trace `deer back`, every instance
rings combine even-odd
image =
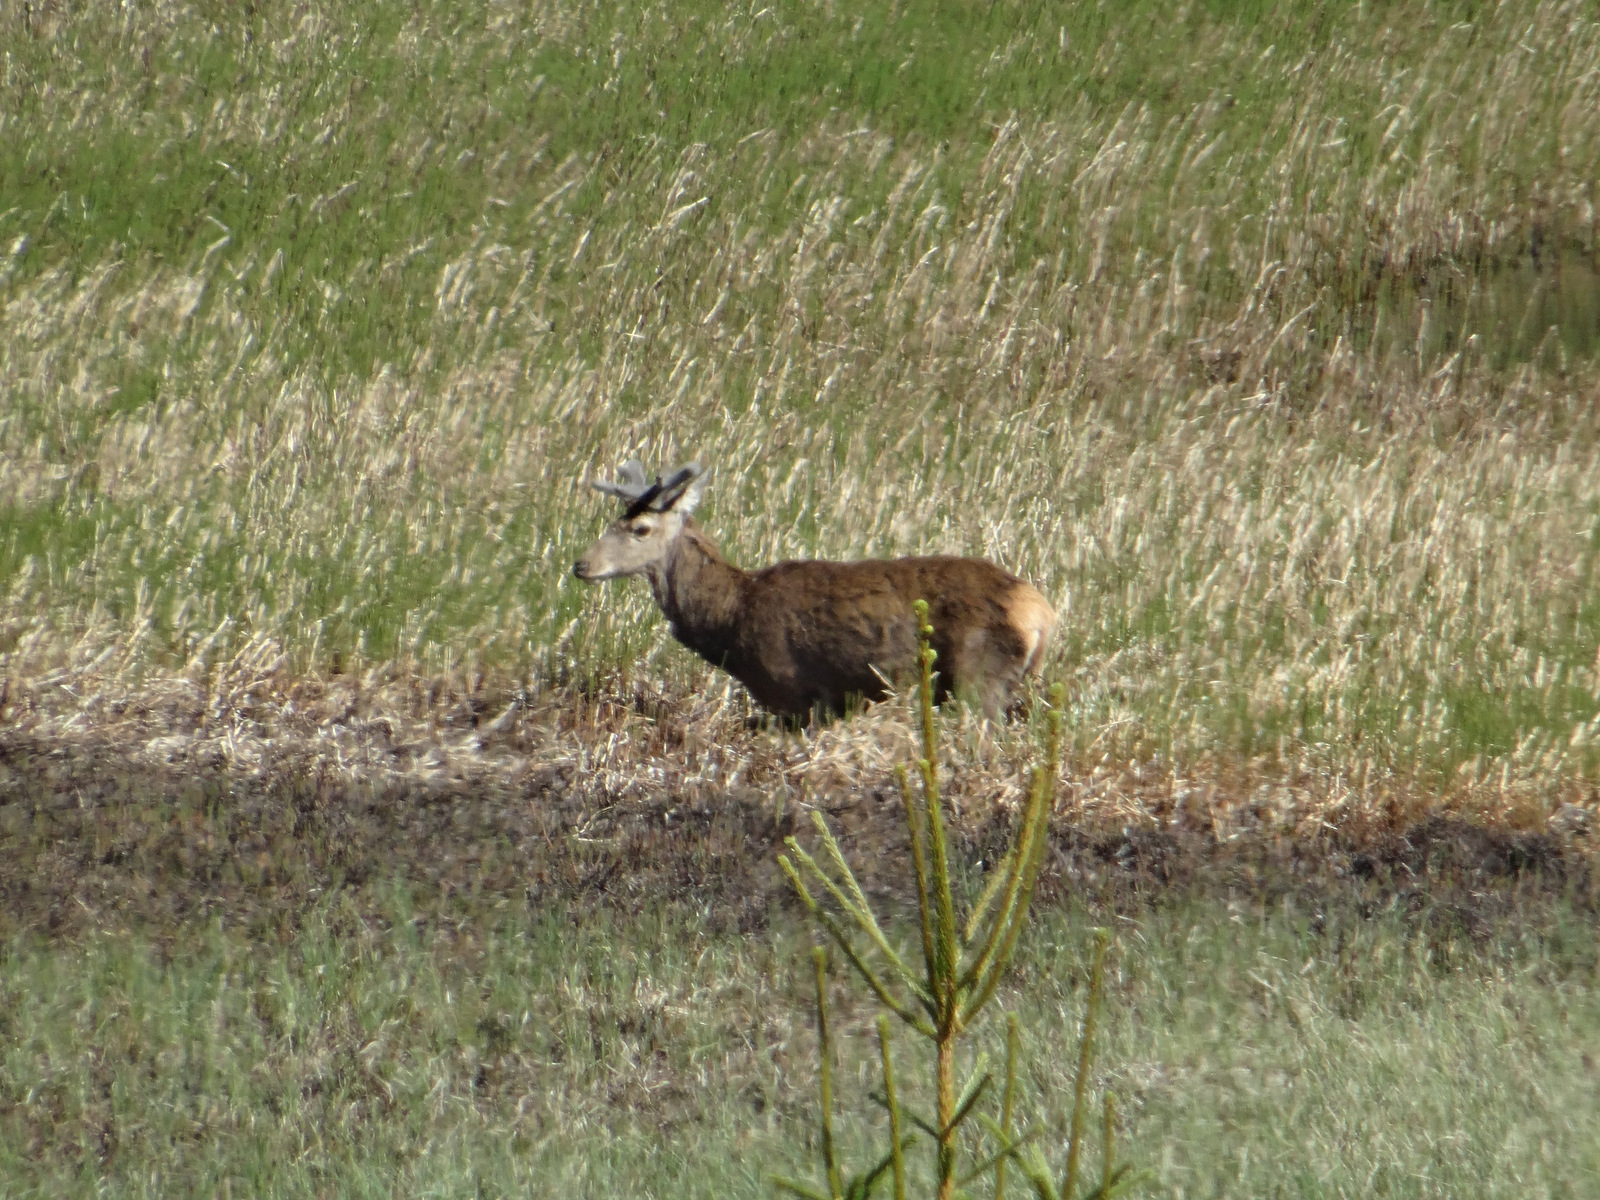
[[[743,584],[735,644],[724,660],[727,669],[743,681],[761,703],[782,713],[803,714],[816,707],[840,711],[852,696],[873,701],[886,695],[890,685],[905,682],[916,670],[917,627],[912,605],[918,598],[928,601],[940,696],[968,688],[978,692],[988,708],[1003,703],[1037,657],[1054,618],[1042,596],[1017,577],[984,560],[941,556],[852,562],[787,562],[749,573]]]

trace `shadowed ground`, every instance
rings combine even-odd
[[[295,682],[279,701],[208,724],[204,706],[156,693],[102,704],[99,720],[43,708],[0,729],[0,935],[60,938],[128,928],[154,932],[219,915],[263,930],[293,923],[333,889],[361,901],[400,880],[440,916],[506,902],[534,912],[612,910],[625,915],[680,904],[705,913],[710,929],[751,930],[789,901],[774,856],[809,808],[824,811],[884,896],[902,893],[903,833],[892,765],[909,757],[910,729],[891,702],[858,719],[801,735],[752,728],[732,709],[640,689],[628,697],[480,698],[418,691],[411,713],[339,680]],[[1076,898],[1115,912],[1197,896],[1383,908],[1395,900],[1459,906],[1475,930],[1507,910],[1500,893],[1577,895],[1592,906],[1595,885],[1587,810],[1569,806],[1536,831],[1428,806],[1426,796],[1359,808],[1341,827],[1317,819],[1327,802],[1307,780],[1262,780],[1242,771],[1183,781],[1156,764],[1108,779],[1069,768],[1059,786],[1052,854],[1040,885],[1043,904]],[[1027,755],[1026,728],[997,730],[965,714],[952,731],[948,793],[963,867],[977,876],[1004,843]]]

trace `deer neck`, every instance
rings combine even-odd
[[[745,572],[726,561],[708,537],[689,519],[662,562],[646,572],[656,601],[669,622],[675,638],[713,663],[724,665],[739,624]]]

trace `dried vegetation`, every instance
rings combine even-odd
[[[1272,809],[1288,825],[1431,805],[1531,827],[1569,803],[1592,809],[1600,671],[1594,261],[1595,26],[1573,5],[1539,4],[1457,25],[1353,15],[1343,28],[1174,26],[1142,49],[1027,24],[978,68],[931,24],[932,71],[1039,94],[1027,114],[954,125],[924,79],[881,119],[789,107],[759,81],[795,56],[803,17],[616,21],[609,69],[584,57],[597,32],[551,17],[525,28],[492,6],[443,42],[429,9],[355,36],[334,11],[266,10],[244,40],[164,7],[107,28],[69,7],[19,43],[7,87],[30,134],[6,152],[20,202],[5,211],[0,489],[0,642],[12,721],[84,725],[144,688],[149,714],[210,706],[249,767],[250,739],[310,730],[301,707],[267,718],[275,696],[361,678],[365,720],[418,721],[416,678],[427,690],[626,695],[615,672],[678,692],[720,686],[667,642],[640,588],[582,596],[563,571],[603,518],[576,481],[632,451],[663,461],[694,452],[715,465],[706,521],[737,561],[938,551],[989,555],[1040,584],[1064,616],[1049,676],[1074,686],[1077,774],[1096,797],[1153,774],[1180,793]],[[680,126],[610,95],[650,74],[660,92],[714,87],[685,64],[713,46],[763,124],[744,129],[722,108]],[[1254,56],[1232,97],[1172,77],[1166,99],[1109,104],[1108,95],[1182,39],[1194,54]],[[402,83],[477,75],[495,91],[443,87],[429,112],[393,121]],[[500,110],[519,96],[550,129],[534,137]],[[228,97],[198,108],[209,79],[238,69]],[[813,16],[826,36],[895,38]],[[97,38],[103,66],[58,52]],[[619,142],[585,122],[654,131]],[[104,104],[71,103],[93,72]],[[268,683],[242,678],[243,662],[274,665]],[[1048,82],[1064,62],[1079,88]],[[599,115],[574,107],[591,84]]]

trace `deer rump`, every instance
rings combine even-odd
[[[838,714],[854,700],[876,701],[915,676],[918,631],[912,605],[917,598],[928,601],[936,670],[936,703],[953,693],[978,700],[991,714],[1008,706],[1025,674],[1036,668],[1053,617],[1043,597],[1021,579],[984,560],[940,556],[851,562],[792,561],[749,572],[740,580],[739,613],[730,628],[705,632],[670,618],[674,635],[688,647],[742,681],[759,703],[782,716],[804,717],[817,710]]]

